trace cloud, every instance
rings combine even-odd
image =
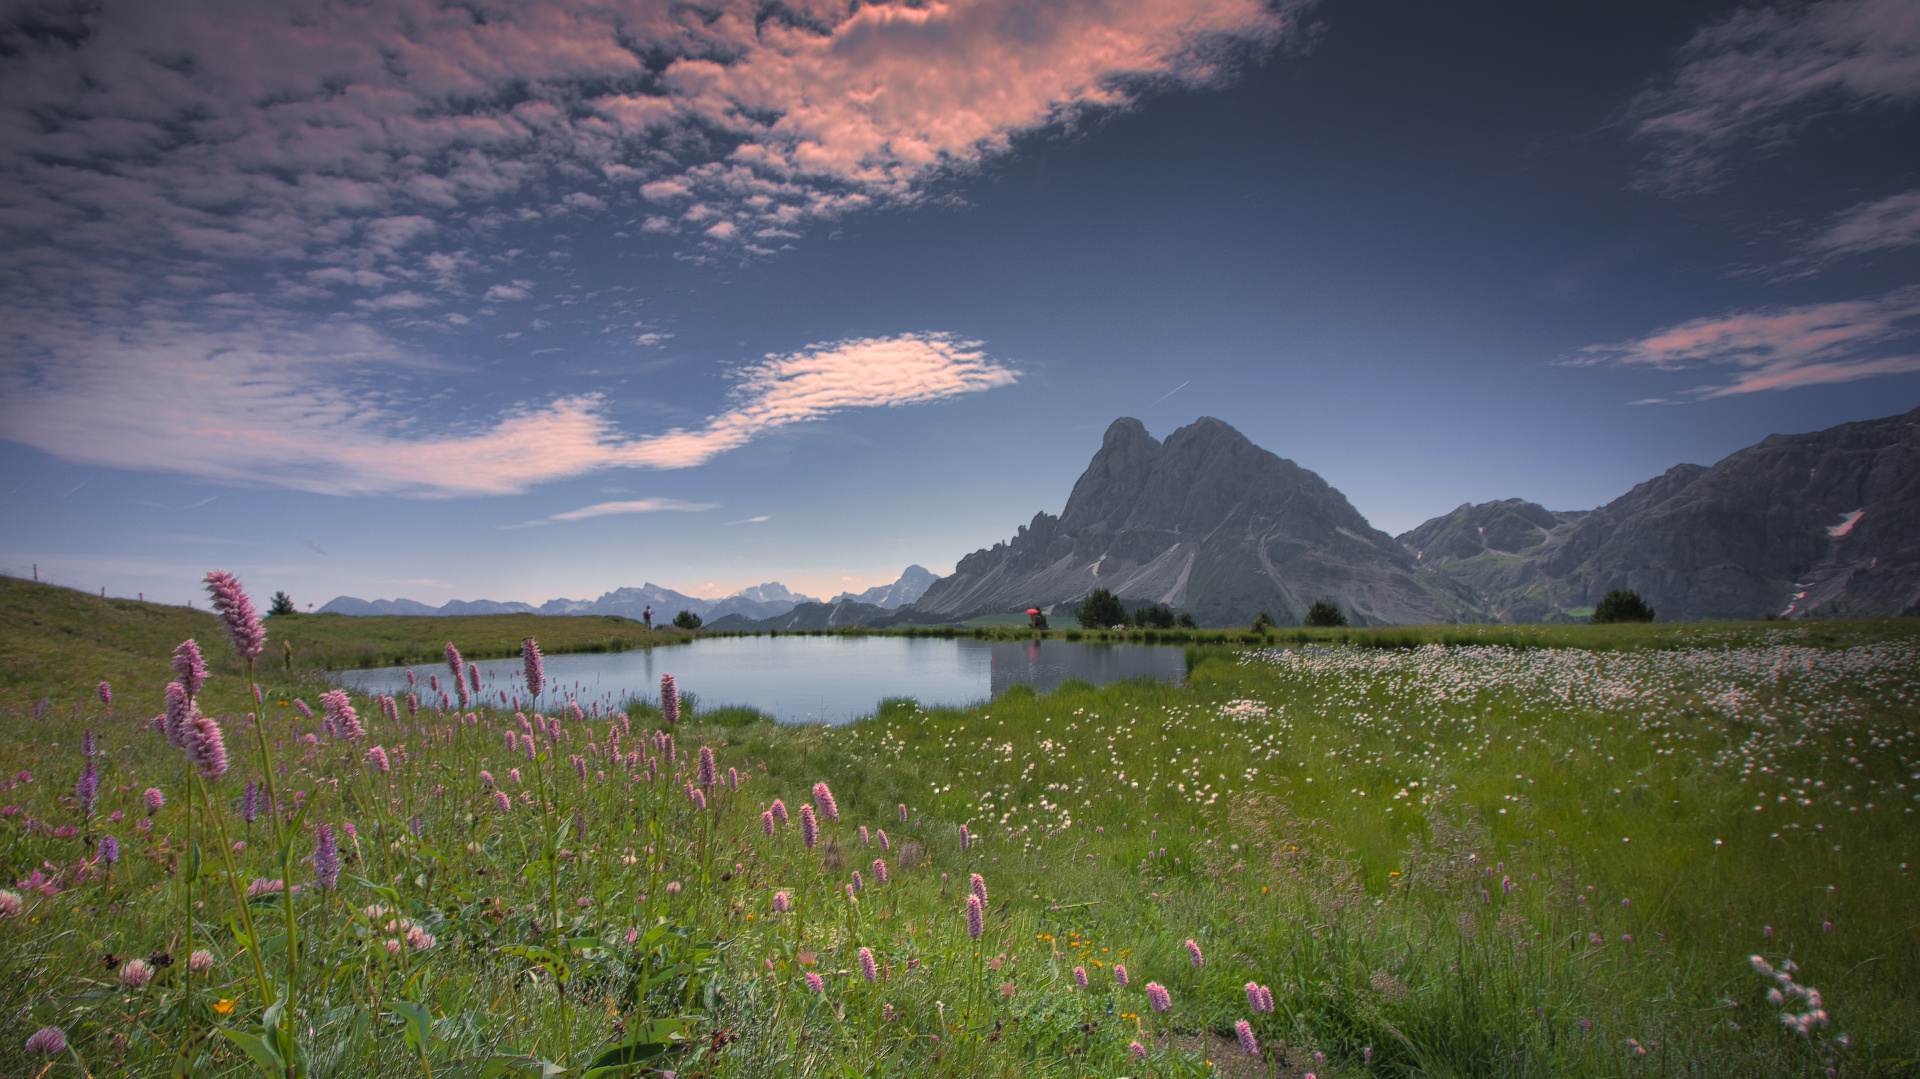
[[[1707,399],[1761,391],[1776,391],[1920,371],[1920,354],[1912,339],[1920,330],[1920,287],[1908,287],[1871,299],[1762,309],[1688,321],[1664,329],[1639,340],[1586,347],[1559,362],[1575,366],[1603,364],[1674,371],[1715,367],[1733,368],[1730,381],[1694,387],[1684,393],[1691,399]],[[1660,397],[1635,403],[1674,403]]]
[[[436,363],[367,327],[349,323],[310,324],[245,309],[225,328],[148,322],[119,326],[74,325],[61,337],[44,340],[35,363],[0,370],[0,435],[70,461],[126,469],[175,472],[238,485],[267,485],[335,495],[386,494],[431,497],[513,494],[555,480],[611,468],[677,469],[696,466],[767,433],[852,409],[923,404],[1013,384],[1020,373],[986,356],[979,343],[933,332],[822,343],[735,369],[726,407],[697,426],[633,438],[613,424],[601,394],[580,394],[523,405],[466,430],[415,433],[400,403],[386,398],[393,371],[429,372]]]
[[[1842,211],[1826,229],[1808,241],[1807,248],[1820,256],[1835,257],[1910,246],[1920,244],[1920,188],[1875,201],[1861,203]]]
[[[528,299],[535,284],[533,281],[516,279],[510,284],[495,284],[488,289],[483,298],[485,302],[515,301]]]
[[[736,525],[750,523],[765,523],[772,518],[768,515],[760,515],[740,520],[727,522],[728,525]]]
[[[1725,181],[1727,157],[1739,146],[1776,147],[1789,141],[1797,128],[1819,112],[1920,101],[1920,9],[1908,0],[1820,0],[1806,5],[1743,9],[1698,31],[1681,50],[1682,64],[1669,85],[1642,93],[1629,110],[1636,136],[1657,146],[1654,163],[1641,183],[1674,195],[1705,191]]]
[[[1087,110],[1123,107],[1156,88],[1209,86],[1229,78],[1239,57],[1283,42],[1313,0],[1108,0],[1060,5],[1018,0],[948,0],[930,4],[720,0],[694,8],[649,0],[510,0],[482,6],[417,0],[311,5],[274,0],[44,0],[0,19],[0,286],[101,299],[129,280],[158,280],[145,261],[246,282],[259,263],[336,270],[361,288],[409,276],[454,286],[456,249],[492,240],[513,223],[560,214],[594,217],[637,204],[704,206],[701,216],[647,218],[642,233],[680,232],[680,242],[741,250],[755,238],[879,205],[915,202],[932,179],[1006,151],[1015,135],[1070,121]],[[103,275],[101,255],[135,272]]]
[[[716,508],[719,503],[696,503],[673,499],[660,498],[628,501],[606,502],[552,515],[551,519],[557,521],[577,521],[605,516],[673,511],[682,512],[700,512]]]

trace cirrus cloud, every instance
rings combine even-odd
[[[1819,0],[1805,5],[1745,8],[1697,32],[1681,51],[1682,63],[1669,85],[1644,92],[1631,106],[1635,135],[1658,146],[1653,165],[1641,185],[1678,195],[1712,189],[1725,181],[1727,156],[1743,144],[1766,148],[1784,144],[1804,122],[1823,111],[1920,101],[1920,7],[1907,0]]]
[[[171,471],[227,483],[275,486],[335,495],[386,494],[431,497],[515,494],[554,480],[614,468],[676,469],[696,466],[771,432],[853,409],[925,404],[1012,384],[1021,373],[987,356],[978,343],[935,332],[822,343],[735,369],[727,406],[700,424],[651,435],[630,436],[609,420],[602,395],[576,395],[514,409],[485,425],[457,434],[412,434],[372,377],[359,384],[332,377],[338,368],[426,368],[432,363],[361,326],[287,327],[257,315],[243,325],[216,333],[183,325],[155,337],[153,329],[78,332],[60,353],[30,368],[0,376],[0,435],[78,463],[139,470]]]
[[[1767,308],[1689,320],[1636,340],[1584,347],[1559,362],[1576,367],[1602,364],[1673,371],[1714,367],[1732,368],[1729,381],[1693,387],[1684,396],[1699,400],[1763,391],[1777,391],[1920,371],[1920,353],[1912,340],[1920,330],[1920,287],[1908,287],[1871,299]],[[1635,403],[1673,403],[1660,397]]]

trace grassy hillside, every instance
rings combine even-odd
[[[1920,627],[1911,622],[1707,627],[1498,627],[1496,643],[1409,648],[1421,634],[1264,651],[1195,648],[1189,685],[1071,683],[1042,698],[1023,688],[964,711],[889,702],[875,718],[840,729],[693,719],[662,736],[657,715],[558,724],[551,736],[509,714],[385,716],[376,701],[355,701],[366,737],[343,741],[298,713],[325,684],[281,671],[268,686],[260,737],[244,716],[223,720],[233,770],[209,785],[189,830],[185,757],[137,720],[158,710],[161,657],[181,630],[226,655],[206,618],[49,592],[12,594],[0,732],[0,862],[20,910],[0,919],[0,1075],[285,1074],[276,1053],[308,1076],[494,1075],[1315,1076],[1920,1076],[1920,923],[1911,876],[1920,811]],[[1805,1035],[1778,1018],[1814,1014],[1804,997],[1770,1004],[1754,954],[1822,997]],[[98,804],[88,817],[75,799],[84,729],[100,732]],[[250,696],[226,659],[206,691],[207,711],[232,715]],[[352,629],[403,620],[341,620],[341,655],[416,647],[404,637],[355,642]],[[242,810],[244,785],[272,776],[282,812]],[[53,1026],[73,1049],[50,1059],[24,1049],[29,1034]],[[127,672],[111,715],[89,695],[106,670]],[[332,888],[319,878],[323,823],[345,863]],[[700,788],[701,746],[713,751],[719,782]],[[821,817],[811,846],[800,836],[803,804]],[[153,957],[155,975],[128,977],[126,957]],[[1273,1011],[1252,1008],[1246,983],[1270,989]],[[969,925],[970,876],[987,898]],[[145,789],[167,798],[149,817]]]

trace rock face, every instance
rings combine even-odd
[[[908,566],[893,584],[874,587],[857,594],[844,592],[834,598],[831,602],[851,601],[890,610],[916,602],[939,577],[918,564]]]
[[[1462,507],[1398,537],[1424,569],[1472,588],[1496,616],[1512,622],[1580,618],[1612,588],[1632,588],[1653,606],[1661,620],[1749,619],[1771,614],[1792,618],[1920,614],[1920,408],[1901,416],[1846,424],[1811,434],[1772,436],[1711,466],[1681,464],[1589,514],[1553,514],[1519,500]]]
[[[1115,420],[1059,517],[1040,512],[1009,541],[967,556],[912,606],[919,618],[952,620],[1039,605],[1057,619],[1094,588],[1106,588],[1132,605],[1165,604],[1208,625],[1244,624],[1265,611],[1281,624],[1298,624],[1314,601],[1331,597],[1355,624],[1452,622],[1478,615],[1465,590],[1448,578],[1421,572],[1414,556],[1370,524],[1323,478],[1254,445],[1228,424],[1204,417],[1158,443],[1135,418]]]

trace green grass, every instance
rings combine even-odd
[[[235,766],[213,792],[241,883],[284,876],[310,884],[314,822],[356,826],[340,888],[297,896],[298,984],[286,1027],[310,1076],[538,1074],[541,1063],[579,1076],[608,1054],[687,1075],[1252,1076],[1394,1076],[1920,1076],[1920,947],[1911,872],[1920,806],[1920,626],[1904,621],[1780,625],[1430,628],[1309,635],[1319,647],[1243,652],[1235,638],[1189,641],[1190,683],[1068,684],[1043,697],[1022,686],[974,709],[929,709],[899,698],[848,728],[776,727],[744,709],[694,715],[656,780],[607,757],[608,721],[573,724],[533,762],[505,745],[513,715],[391,721],[357,700],[369,737],[357,746],[323,738],[286,703],[327,689],[317,676],[279,671],[267,685],[266,734],[279,788],[307,794],[283,864],[264,818],[245,825],[235,800],[260,769],[242,678],[222,659],[203,699],[224,721]],[[290,984],[282,896],[249,902],[263,961],[255,968],[213,834],[187,840],[182,756],[137,721],[157,710],[165,656],[183,632],[224,653],[206,616],[49,591],[9,597],[0,769],[33,774],[0,794],[0,851],[8,882],[53,872],[58,894],[26,890],[21,916],[1,919],[0,1074],[41,1074],[20,1047],[40,1025],[60,1025],[92,1074],[258,1074],[223,1028],[263,1034],[267,992]],[[1784,1030],[1747,956],[1792,957],[1833,1020],[1807,1038]],[[179,961],[142,988],[119,985],[102,956],[184,955],[198,946],[218,961],[187,987]],[[90,822],[72,804],[83,727],[104,732],[100,807]],[[698,745],[747,777],[698,811],[683,790]],[[841,814],[811,850],[797,838],[799,808],[824,779]],[[385,635],[383,619],[348,621],[339,654],[418,646],[402,636],[356,643],[351,626]],[[990,889],[982,938],[968,937],[963,902],[972,872]],[[124,856],[108,875],[85,867],[89,836],[116,835]],[[618,749],[664,756],[645,737],[658,715],[634,710]],[[1231,1028],[1247,1019],[1270,1058],[1241,1057]],[[120,672],[112,714],[89,697],[99,672]],[[762,836],[760,809],[777,797],[797,819]],[[169,798],[143,835],[140,792],[152,785]],[[1270,986],[1277,1011],[1251,1014],[1244,982]],[[399,945],[404,917],[435,938],[429,949]],[[1165,984],[1175,1007],[1151,1013],[1142,986]],[[372,742],[391,754],[388,774],[365,763]],[[879,981],[862,978],[861,947],[874,952]],[[514,797],[502,814],[481,772]],[[46,1075],[82,1075],[70,1056]]]

